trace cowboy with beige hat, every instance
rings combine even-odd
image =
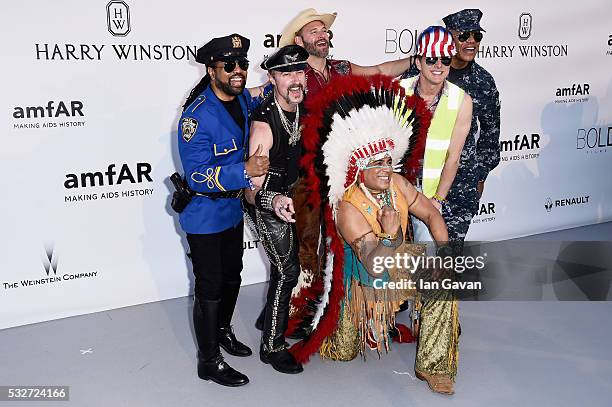
[[[335,77],[352,74],[366,76],[380,74],[396,77],[408,69],[411,63],[410,58],[391,61],[372,66],[361,66],[346,60],[328,59],[331,35],[329,30],[337,17],[337,13],[322,13],[313,8],[309,8],[300,12],[287,24],[282,33],[279,43],[280,47],[294,43],[303,47],[308,51],[309,55],[305,69],[307,98],[325,86]],[[297,231],[299,242],[299,255],[302,272],[295,295],[299,298],[308,298],[312,296],[320,285],[321,253],[319,246],[320,242],[320,208],[306,205],[306,201],[308,197],[303,180],[300,180],[294,191],[294,202]],[[292,310],[292,318],[299,319],[306,317],[303,310]]]

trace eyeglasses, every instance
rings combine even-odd
[[[439,58],[443,66],[450,66],[452,61],[452,57],[426,57],[425,61],[427,65],[435,65]]]
[[[239,66],[241,70],[246,71],[248,71],[247,70],[249,66],[249,61],[244,59],[240,59],[240,60],[229,61],[225,61],[223,65],[217,65],[214,67],[218,68],[222,67],[226,71],[224,72],[230,73],[234,71],[237,65]]]
[[[468,40],[470,36],[474,36],[473,37],[476,42],[480,42],[482,40],[483,36],[482,32],[478,31],[468,31],[464,32],[460,32],[457,34],[457,38],[460,42],[464,42]]]

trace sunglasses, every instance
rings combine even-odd
[[[443,66],[450,66],[451,64],[452,58],[450,57],[426,57],[425,61],[427,65],[435,65],[439,58]]]
[[[224,67],[222,68],[226,71],[224,72],[230,73],[234,71],[237,65],[239,66],[241,70],[246,71],[248,71],[247,70],[249,66],[249,61],[244,59],[239,60],[230,61],[226,61],[225,60],[224,65],[216,65],[216,68]]]
[[[470,36],[474,36],[473,37],[476,42],[480,42],[482,40],[483,36],[482,32],[478,31],[468,31],[464,32],[460,32],[457,34],[457,38],[460,42],[464,42],[468,40]]]

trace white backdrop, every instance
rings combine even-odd
[[[432,8],[428,2],[368,1],[338,1],[330,10],[328,2],[244,2],[235,7],[217,2],[184,0],[172,4],[157,0],[127,0],[122,4],[105,0],[44,2],[40,1],[7,2],[0,31],[3,45],[0,158],[1,187],[0,328],[188,295],[193,286],[189,261],[185,258],[186,241],[169,206],[169,174],[180,168],[175,138],[180,107],[205,70],[193,60],[193,52],[211,38],[238,32],[251,39],[249,86],[260,84],[265,75],[257,67],[262,58],[273,51],[276,36],[293,16],[308,6],[340,13],[333,28],[332,56],[366,66],[412,54],[417,31],[464,7],[481,7],[485,32],[479,62],[494,75],[502,98],[501,141],[505,142],[500,165],[490,174],[482,200],[483,210],[475,219],[467,239],[496,240],[612,220],[612,212],[612,31],[609,26],[612,4],[607,0],[563,1],[440,1]],[[253,238],[247,235],[243,278],[245,285],[267,279],[263,252]],[[523,14],[528,21],[519,37],[519,25]],[[102,173],[82,179],[81,174]]]

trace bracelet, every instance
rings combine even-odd
[[[255,194],[255,206],[259,209],[269,211],[274,211],[272,204],[273,199],[278,195],[282,195],[279,193],[274,191],[260,190]]]
[[[432,198],[433,199],[442,205],[447,202],[447,200],[436,193],[435,193]]]
[[[255,186],[247,172],[245,168],[244,171],[244,177],[245,179],[248,183],[248,188],[253,191],[254,189],[255,191]]]
[[[380,242],[383,246],[395,249],[400,246],[403,242],[403,233],[400,227],[395,236],[385,233],[378,233],[377,236]]]

